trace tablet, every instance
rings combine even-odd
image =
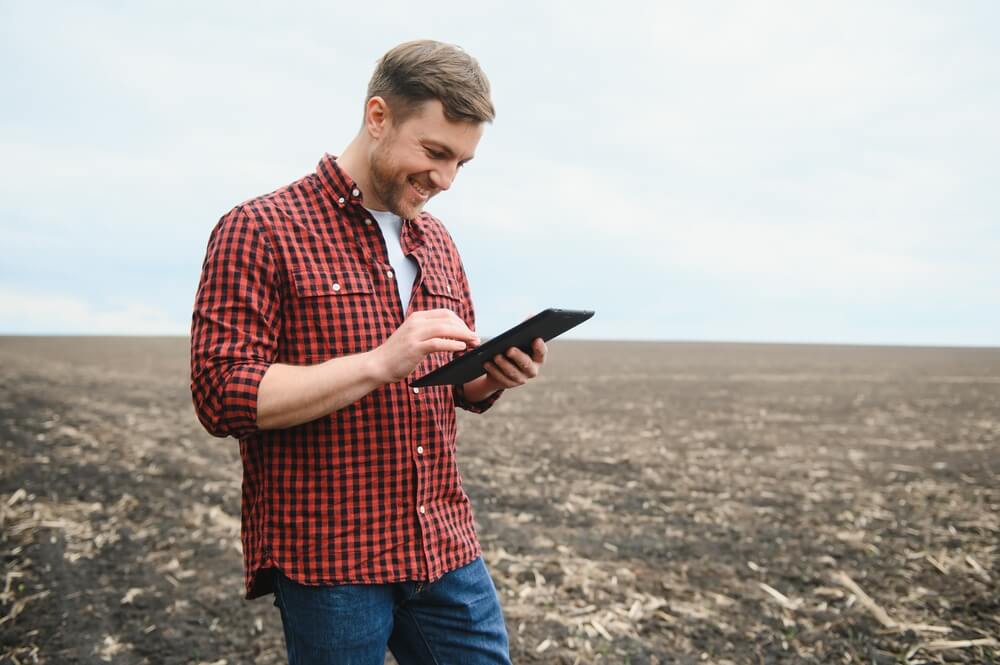
[[[533,340],[540,337],[546,342],[594,316],[594,311],[549,308],[485,342],[435,370],[413,381],[412,385],[418,387],[436,385],[461,385],[486,373],[482,364],[512,347],[519,348],[530,356]]]

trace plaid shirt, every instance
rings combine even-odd
[[[404,316],[382,234],[362,205],[362,193],[331,155],[324,155],[317,172],[272,193],[239,205],[221,219],[210,236],[194,308],[191,339],[192,395],[198,419],[212,435],[238,437],[243,465],[242,534],[247,599],[272,592],[272,568],[303,584],[382,583],[406,580],[434,580],[481,554],[470,505],[457,468],[455,405],[478,413],[491,406],[500,393],[478,404],[464,400],[460,386],[412,387],[409,380],[380,387],[353,404],[311,422],[281,430],[259,430],[256,425],[258,385],[270,364],[308,365],[377,348],[402,323]],[[473,329],[474,317],[467,278],[454,243],[442,224],[425,212],[416,219],[403,221],[401,247],[419,266],[409,310],[451,308]],[[450,354],[436,353],[425,358],[410,377],[419,377],[449,360]]]

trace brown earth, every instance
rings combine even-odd
[[[1000,350],[710,344],[556,342],[542,378],[506,396],[486,415],[460,414],[459,456],[467,491],[473,499],[487,561],[502,596],[516,663],[995,663],[1000,657]],[[187,340],[180,338],[0,338],[0,555],[0,663],[284,663],[280,620],[269,599],[244,602],[239,549],[240,467],[236,442],[208,437],[194,418],[187,386]]]

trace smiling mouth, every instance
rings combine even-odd
[[[429,198],[430,194],[429,190],[425,189],[416,182],[412,177],[407,179],[409,183],[421,198],[425,199]]]

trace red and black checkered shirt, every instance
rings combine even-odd
[[[221,219],[210,236],[193,313],[191,347],[193,401],[199,420],[212,435],[238,437],[243,465],[242,534],[247,599],[270,593],[273,567],[301,584],[382,583],[406,580],[432,580],[475,559],[481,553],[470,504],[457,467],[455,405],[480,413],[490,406],[500,393],[480,403],[467,403],[459,386],[412,387],[410,379],[380,387],[355,403],[317,420],[282,430],[258,430],[256,423],[258,385],[270,364],[311,365],[333,358],[368,351],[382,344],[405,318],[381,232],[362,205],[362,193],[331,155],[325,155],[316,172],[275,192],[239,205]],[[454,243],[442,223],[425,212],[416,219],[403,221],[401,247],[420,266],[408,309],[450,308],[474,330],[474,315],[467,278]],[[419,377],[450,359],[450,353],[428,355],[410,377]]]

